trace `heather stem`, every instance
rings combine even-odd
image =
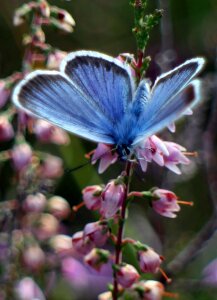
[[[121,214],[119,222],[119,226],[118,229],[116,246],[115,253],[115,265],[120,265],[122,261],[122,245],[123,241],[124,227],[126,218],[127,200],[127,196],[129,192],[130,183],[132,174],[131,175],[132,166],[132,162],[128,161],[127,161],[125,169],[126,183],[126,189],[123,203],[121,209]],[[114,271],[114,283],[113,296],[113,300],[117,300],[118,298],[118,284],[117,280],[116,271]]]

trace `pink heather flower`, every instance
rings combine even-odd
[[[159,165],[166,167],[177,174],[181,174],[181,172],[177,165],[180,164],[189,164],[190,162],[189,160],[182,152],[187,150],[185,148],[178,144],[171,142],[163,141],[155,135],[153,135],[147,139],[139,144],[135,149],[136,155],[141,167],[144,172],[147,170],[148,163],[154,161]]]
[[[63,163],[61,158],[51,155],[47,155],[40,168],[40,176],[43,178],[48,178],[53,179],[57,178],[62,175],[63,171]]]
[[[203,277],[202,282],[210,286],[217,287],[217,259],[215,259],[210,263],[207,265],[203,271]]]
[[[57,234],[59,227],[59,223],[57,219],[52,215],[47,213],[42,213],[40,215],[36,221],[36,225],[34,229],[36,235],[39,240],[45,240]]]
[[[159,270],[160,265],[162,262],[162,257],[156,253],[153,249],[148,247],[147,250],[139,251],[138,253],[139,265],[142,272],[147,273],[157,273]]]
[[[73,248],[78,254],[85,255],[91,251],[94,247],[94,243],[91,241],[89,236],[84,236],[84,235],[83,231],[78,231],[80,232],[76,232],[72,237],[72,244]]]
[[[84,231],[84,238],[89,237],[96,247],[102,247],[106,242],[109,236],[109,228],[107,224],[99,221],[100,222],[95,222],[89,223],[85,226]]]
[[[38,119],[35,123],[33,130],[37,137],[41,142],[50,143],[48,142],[54,143],[59,145],[63,145],[69,143],[69,138],[66,132],[59,128],[55,126],[54,126],[46,121],[41,119]]]
[[[161,189],[157,189],[153,192],[152,196],[157,198],[152,201],[152,208],[159,214],[163,216],[171,218],[175,218],[178,211],[180,211],[180,207],[177,202],[178,199],[176,195],[172,192],[168,190]]]
[[[10,94],[10,90],[6,88],[6,82],[2,80],[0,80],[0,108],[2,108],[6,103],[8,99]]]
[[[108,262],[110,254],[109,251],[101,249],[94,248],[84,257],[84,261],[90,266],[96,270],[99,271],[104,264]]]
[[[58,219],[62,220],[68,217],[71,211],[69,204],[65,199],[59,196],[53,196],[48,200],[47,205],[48,211]]]
[[[41,248],[40,247],[36,245],[37,246],[30,246],[27,248],[23,250],[23,260],[26,267],[33,271],[37,271],[41,269],[43,266],[45,262],[45,255]]]
[[[112,146],[100,143],[99,143],[93,155],[91,160],[93,165],[94,164],[98,161],[96,160],[100,160],[98,171],[100,174],[104,172],[110,165],[115,163],[116,162],[118,158],[118,154],[116,153],[112,153]]]
[[[30,164],[32,157],[32,151],[30,147],[27,143],[21,143],[23,144],[16,145],[12,150],[11,156],[14,168],[18,171],[20,171],[25,168],[28,164]]]
[[[132,286],[132,284],[136,282],[139,278],[140,276],[136,269],[132,265],[126,264],[125,265],[118,267],[117,266],[118,270],[116,272],[117,279],[118,283],[124,287],[124,288],[128,288]]]
[[[102,193],[102,200],[101,204],[100,213],[103,217],[108,218],[110,218],[114,216],[117,212],[121,206],[123,202],[125,194],[125,190],[126,188],[124,184],[114,180],[111,180],[106,186],[103,192]]]
[[[164,156],[164,163],[165,167],[166,167],[175,173],[179,175],[181,172],[179,168],[178,169],[177,164],[184,164],[186,165],[190,163],[190,160],[181,152],[186,151],[186,149],[180,145],[172,142],[164,142],[169,154],[166,156]]]
[[[98,297],[98,300],[112,300],[112,293],[109,291],[101,293]]]
[[[50,69],[54,69],[59,70],[59,67],[60,63],[67,54],[68,53],[60,50],[55,50],[55,51],[49,54],[47,64],[47,68]]]
[[[91,210],[97,210],[100,208],[101,204],[101,199],[102,187],[99,185],[92,185],[94,186],[89,186],[83,189],[82,192],[83,196],[83,200],[87,208]]]
[[[71,253],[73,249],[72,248],[72,242],[71,237],[63,234],[60,234],[56,235],[51,238],[49,243],[54,251],[58,254],[61,255],[63,255]]]
[[[46,203],[46,198],[43,194],[39,193],[35,193],[37,194],[32,194],[27,196],[24,201],[23,204],[23,208],[25,211],[32,212],[41,212],[45,209]]]
[[[15,291],[17,295],[20,300],[31,300],[35,299],[40,300],[45,300],[45,298],[41,290],[32,278],[28,277],[25,277],[18,282],[15,288]]]
[[[139,145],[135,150],[136,150],[136,155],[139,161],[141,167],[144,172],[147,170],[147,166],[148,162],[152,162],[152,160],[156,162],[159,166],[164,166],[164,156],[169,155],[169,153],[163,141],[155,135],[153,135],[141,143]]]
[[[163,284],[157,281],[152,280],[149,280],[145,281],[140,281],[135,287],[136,290],[138,288],[141,293],[141,289],[143,289],[144,290],[143,295],[143,300],[161,300],[164,293],[164,288]]]
[[[14,135],[14,131],[12,126],[9,122],[7,117],[5,116],[0,116],[0,142],[8,141],[8,140],[12,139]]]

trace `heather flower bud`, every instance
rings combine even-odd
[[[96,270],[99,271],[104,264],[108,262],[110,256],[110,252],[106,250],[94,248],[84,257],[84,261],[90,266]]]
[[[18,296],[19,300],[31,300],[35,299],[40,300],[45,300],[45,298],[41,290],[32,278],[28,277],[25,277],[18,282],[15,288],[16,295]]]
[[[177,202],[178,199],[176,195],[172,192],[168,190],[161,189],[157,189],[155,190],[154,190],[152,195],[155,199],[152,202],[152,208],[159,214],[163,216],[171,218],[175,218],[178,211],[180,211],[180,207]]]
[[[45,255],[41,248],[37,246],[31,246],[25,249],[24,250],[23,255],[23,259],[24,263],[29,269],[33,271],[37,271],[41,269],[45,262]]]
[[[57,28],[65,31],[70,33],[71,32],[73,31],[73,27],[75,26],[75,22],[71,15],[66,11],[62,9],[60,9],[54,6],[52,6],[51,9],[51,16],[50,20],[51,24]]]
[[[50,244],[52,248],[53,248],[55,252],[61,255],[62,254],[68,253],[71,252],[72,248],[72,244],[71,237],[63,234],[59,234],[54,236],[50,239]]]
[[[117,153],[115,152],[114,154],[112,151],[112,146],[100,143],[99,143],[96,149],[95,150],[91,160],[93,165],[94,164],[98,161],[96,160],[100,160],[98,171],[100,174],[104,172],[110,165],[115,163],[117,161],[118,157]]]
[[[37,194],[28,195],[25,199],[23,203],[23,209],[28,212],[42,212],[44,209],[46,205],[46,198],[43,194],[39,193],[35,193]]]
[[[58,232],[59,224],[58,220],[53,216],[52,215],[47,213],[42,213],[38,219],[37,218],[35,229],[35,233],[39,240],[45,240],[52,237],[53,236]]]
[[[139,251],[138,252],[139,265],[142,272],[147,273],[157,273],[162,262],[162,257],[155,252],[152,248],[148,247],[145,250]]]
[[[101,204],[101,199],[102,187],[98,185],[92,185],[94,186],[89,186],[83,189],[82,192],[83,196],[83,200],[87,208],[91,210],[96,210],[100,208]]]
[[[91,251],[94,247],[94,245],[89,236],[84,236],[84,235],[83,231],[78,231],[80,232],[76,232],[72,237],[72,245],[74,250],[79,254],[85,255]]]
[[[32,151],[30,147],[27,143],[21,143],[23,144],[16,145],[12,150],[11,156],[13,165],[14,167],[17,171],[21,171],[23,169],[31,162],[32,156]]]
[[[171,142],[164,142],[165,146],[166,146],[168,151],[168,155],[166,156],[164,156],[164,163],[165,167],[166,167],[178,175],[182,173],[177,165],[179,164],[183,164],[187,165],[191,162],[190,161],[182,152],[186,150],[185,148],[178,144]]]
[[[55,50],[55,51],[49,54],[47,62],[47,68],[50,69],[54,69],[58,70],[59,68],[60,63],[63,59],[64,58],[65,58],[67,54],[68,53],[60,50]]]
[[[0,142],[4,142],[9,140],[13,138],[14,134],[14,131],[12,126],[9,122],[6,116],[0,116]]]
[[[48,4],[47,1],[43,0],[40,0],[39,5],[40,12],[43,17],[48,18],[49,18],[50,14],[50,9]]]
[[[115,266],[116,272],[116,277],[119,284],[121,285],[125,288],[127,288],[131,287],[133,283],[134,283],[138,280],[140,276],[136,269],[132,265],[126,264],[125,264],[121,266]]]
[[[101,293],[98,297],[98,300],[112,300],[112,293],[109,291]]]
[[[40,119],[36,121],[34,126],[33,131],[36,135],[38,139],[42,142],[47,143],[51,142],[60,145],[68,144],[69,140],[67,133],[61,129],[52,125],[44,120]]]
[[[6,87],[6,81],[0,80],[0,108],[2,108],[6,103],[8,99],[10,94],[10,90]]]
[[[32,9],[30,4],[23,4],[21,7],[16,10],[13,18],[13,24],[16,26],[18,26],[22,24],[27,16],[30,14]]]
[[[51,155],[47,155],[42,164],[40,168],[40,176],[43,178],[48,178],[53,179],[57,178],[62,175],[63,169],[62,164],[62,159],[58,157]]]
[[[59,196],[52,196],[48,201],[48,211],[58,219],[64,219],[68,217],[70,213],[70,207],[67,201],[63,198]]]
[[[164,293],[164,288],[163,284],[157,281],[152,280],[148,280],[146,281],[141,281],[137,284],[134,287],[135,291],[136,289],[142,297],[141,299],[146,300],[161,300]]]
[[[109,228],[106,222],[92,222],[94,223],[89,223],[85,226],[84,231],[84,238],[89,237],[92,242],[98,247],[102,247],[106,242],[110,234],[109,232]]]
[[[102,200],[101,204],[100,213],[103,217],[108,218],[110,218],[114,216],[120,208],[123,202],[125,195],[125,189],[126,189],[125,185],[117,180],[113,180],[108,183],[104,190],[102,194]]]

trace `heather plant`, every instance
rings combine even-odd
[[[7,144],[0,154],[1,164],[10,163],[13,182],[17,194],[12,198],[5,192],[4,199],[1,203],[1,255],[0,259],[1,269],[1,299],[19,299],[23,300],[38,299],[52,299],[52,293],[60,278],[64,278],[73,285],[75,294],[80,289],[88,290],[90,284],[99,285],[99,291],[106,290],[98,296],[98,300],[136,299],[159,300],[165,297],[177,298],[177,292],[168,292],[168,287],[173,281],[173,269],[167,268],[167,258],[147,244],[125,235],[125,228],[132,202],[143,201],[156,213],[166,218],[172,219],[177,217],[182,205],[192,206],[194,202],[182,200],[182,196],[161,187],[154,187],[140,191],[130,189],[138,168],[144,175],[152,163],[169,170],[177,175],[181,175],[183,165],[189,165],[197,152],[190,152],[183,146],[177,143],[162,139],[158,133],[147,136],[132,149],[125,148],[121,149],[114,145],[99,142],[96,148],[85,156],[92,165],[98,164],[98,174],[102,173],[121,161],[122,171],[115,177],[104,183],[84,187],[81,192],[83,201],[71,209],[66,199],[52,193],[56,180],[62,176],[64,172],[62,159],[53,155],[39,151],[35,147],[35,142],[65,145],[69,143],[69,136],[64,130],[44,120],[33,117],[21,109],[16,109],[9,101],[13,89],[23,79],[28,81],[28,74],[37,69],[58,70],[61,61],[68,56],[66,52],[53,47],[46,42],[45,28],[49,27],[68,33],[74,32],[75,21],[67,11],[51,5],[46,0],[38,0],[24,4],[14,12],[14,26],[26,24],[28,31],[23,38],[24,52],[22,70],[0,81],[0,103],[2,110],[0,117],[0,141]],[[134,26],[132,30],[136,40],[137,54],[122,53],[117,56],[119,63],[128,66],[132,77],[138,87],[146,77],[146,72],[151,61],[151,57],[146,55],[146,49],[152,29],[158,24],[162,16],[161,9],[147,15],[147,0],[131,0],[130,4],[134,12]],[[71,216],[83,207],[92,212],[96,218],[71,236],[64,221],[70,221]],[[126,250],[130,246],[137,262],[133,264],[127,260]],[[181,96],[191,103],[192,89]],[[204,272],[205,282],[213,270],[212,266]],[[173,121],[168,126],[168,130],[175,133],[175,125]],[[193,87],[200,94],[199,79]],[[191,105],[182,114],[192,114]],[[90,299],[88,292],[81,297]],[[198,60],[201,67],[204,62],[202,58]]]

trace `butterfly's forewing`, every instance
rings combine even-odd
[[[60,69],[91,99],[102,113],[115,124],[121,117],[122,119],[128,105],[131,101],[134,88],[129,69],[126,64],[124,64],[118,60],[104,54],[92,51],[78,51],[68,55],[61,65]]]
[[[204,64],[204,58],[196,58],[186,62],[182,65],[167,73],[158,78],[151,92],[150,99],[143,107],[144,111],[141,115],[138,124],[139,131],[134,141],[134,145],[141,140],[141,139],[151,135],[162,129],[180,117],[185,110],[190,107],[200,99],[200,81],[196,80],[192,81],[192,78],[194,78],[202,68]],[[137,106],[139,102],[139,98],[134,100],[134,105]],[[189,98],[183,95],[188,92]]]
[[[13,96],[13,100],[16,106],[37,117],[42,118],[73,133],[94,141],[112,144],[113,142],[112,137],[109,135],[110,131],[110,123],[97,109],[90,99],[63,74],[55,71],[36,71],[29,74],[15,89]]]
[[[132,84],[129,72],[122,63],[106,55],[90,51],[78,51],[69,55],[62,64],[61,68],[61,72],[51,71],[36,71],[28,75],[16,88],[13,95],[13,100],[15,105],[36,116],[44,119],[71,132],[91,140],[104,143],[113,144],[114,123],[123,116],[125,110],[127,105],[132,99]]]

